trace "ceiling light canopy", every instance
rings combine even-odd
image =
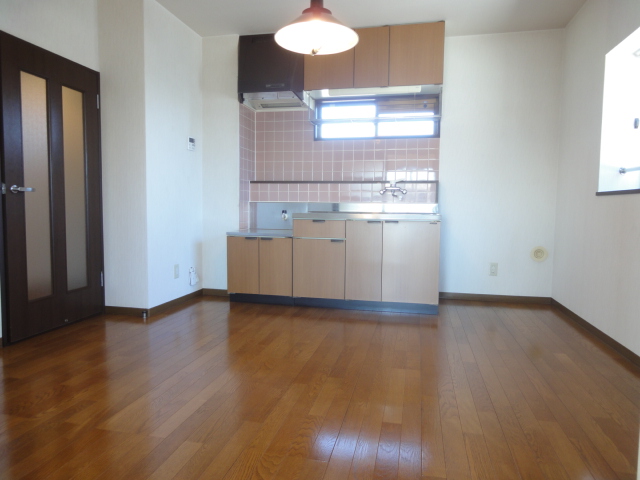
[[[303,11],[301,16],[288,25],[280,29],[275,36],[276,42],[285,49],[298,53],[314,55],[325,55],[339,53],[351,49],[357,44],[359,39],[357,33],[334,18],[329,10],[323,7],[323,0],[311,0],[311,6]]]

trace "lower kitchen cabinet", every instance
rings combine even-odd
[[[227,236],[228,270],[228,291],[232,293],[292,296],[292,238],[251,237]]]
[[[292,296],[292,238],[260,238],[259,243],[259,276],[260,294],[265,295]]]
[[[346,253],[345,298],[348,300],[381,301],[382,293],[382,232],[383,226],[382,221],[347,221],[346,226],[346,236],[347,240]]]
[[[341,239],[327,239],[293,238],[293,276],[295,280],[293,288],[293,297],[305,297],[327,299],[345,299],[345,241]]]
[[[228,292],[236,293],[259,294],[259,241],[257,237],[245,237],[227,236],[228,286]]]
[[[438,305],[439,296],[439,261],[440,239],[440,222],[432,222],[404,221],[395,222],[385,221],[383,228],[382,268],[382,301]]]

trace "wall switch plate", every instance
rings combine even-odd
[[[498,274],[498,263],[490,263],[490,268],[489,275],[492,276],[497,276]]]
[[[175,264],[174,267],[174,279],[180,278],[179,277],[179,264]]]

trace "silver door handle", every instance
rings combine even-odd
[[[15,194],[15,193],[24,192],[35,192],[35,188],[25,187],[19,187],[16,185],[14,185],[10,187],[10,191]]]

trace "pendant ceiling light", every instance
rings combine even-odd
[[[276,42],[285,49],[298,53],[314,55],[325,55],[339,53],[351,49],[357,44],[359,39],[357,33],[334,18],[329,10],[323,7],[323,0],[311,0],[311,6],[303,11],[301,16],[288,25],[280,29],[275,36]]]

